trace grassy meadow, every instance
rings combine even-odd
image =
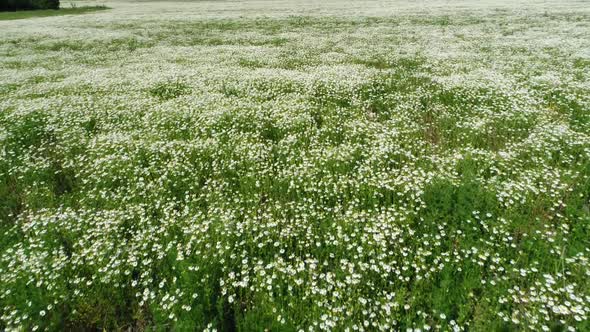
[[[0,20],[0,331],[589,331],[590,325],[590,6],[582,0],[390,1],[379,0],[157,1],[103,1],[76,1],[76,7],[104,5],[111,9],[68,15]]]

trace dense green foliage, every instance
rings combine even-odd
[[[28,10],[51,9],[59,9],[60,5],[60,0],[2,0],[0,3],[0,11],[9,11]]]

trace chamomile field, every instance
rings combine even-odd
[[[78,6],[105,5],[96,11],[73,10],[58,16],[0,19],[0,329],[20,331],[376,331],[589,331],[590,327],[590,5],[589,1],[348,0],[242,0],[234,1],[77,1]]]

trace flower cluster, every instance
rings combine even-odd
[[[321,15],[310,15],[286,1],[241,3],[205,2],[161,3],[114,2],[111,10],[81,16],[0,22],[0,204],[0,330],[135,329],[285,331],[590,330],[590,59],[590,11],[571,1],[522,7],[516,2],[495,4],[470,0],[456,4],[434,0],[428,11],[397,2],[367,1],[365,7],[340,0],[309,4]]]

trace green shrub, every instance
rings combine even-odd
[[[10,11],[25,10],[48,9],[59,9],[59,0],[2,0],[0,3],[0,11]]]

